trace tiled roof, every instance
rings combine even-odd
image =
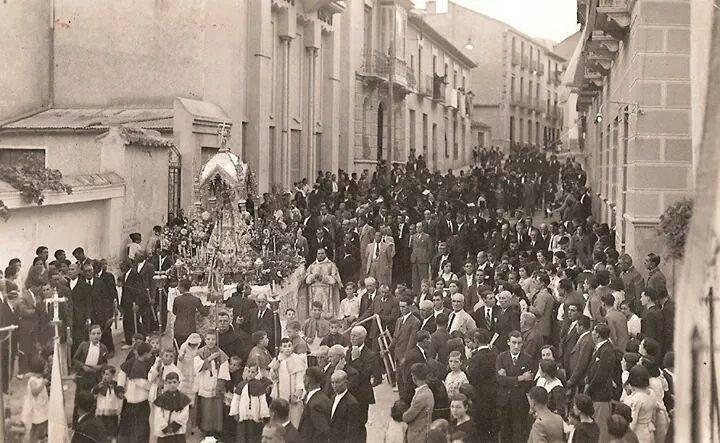
[[[172,130],[173,109],[144,108],[140,109],[116,108],[53,108],[2,126],[1,129],[12,129],[16,130],[33,129],[90,129],[101,130],[113,125],[122,125],[162,130]]]

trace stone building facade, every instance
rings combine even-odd
[[[345,54],[355,51],[356,57],[348,56],[347,70],[353,84],[345,92],[350,106],[342,108],[343,130],[350,137],[349,170],[373,169],[379,160],[404,162],[412,150],[418,155],[423,155],[431,169],[444,169],[460,167],[471,162],[472,156],[470,108],[467,104],[471,102],[470,70],[475,64],[413,11],[410,1],[367,0],[363,2],[352,2],[343,19],[363,25],[343,28]],[[388,127],[390,123],[389,77],[391,68],[393,72],[394,115],[393,148],[391,153]],[[393,30],[395,34],[394,69],[391,55]]]
[[[477,128],[473,134],[473,140],[487,140],[485,145],[499,146],[506,150],[511,143],[539,146],[552,146],[560,140],[563,116],[560,100],[563,73],[566,66],[566,60],[555,53],[542,42],[537,41],[504,23],[450,1],[446,12],[438,12],[436,1],[427,1],[424,19],[476,63],[477,67],[472,71],[473,113]],[[481,121],[491,127],[491,138],[486,136]]]
[[[89,219],[78,212],[77,220],[65,220],[69,226],[91,226],[85,231],[94,232],[98,220],[120,220],[106,225],[102,245],[78,237],[73,245],[55,244],[61,239],[51,230],[36,229],[14,249],[3,248],[0,263],[32,244],[45,244],[51,249],[88,245],[90,255],[119,258],[130,231],[149,236],[153,225],[163,223],[180,208],[193,213],[195,179],[203,163],[218,150],[217,125],[230,125],[230,148],[255,169],[260,192],[288,188],[305,177],[312,180],[318,170],[371,171],[379,158],[389,159],[388,120],[388,52],[393,15],[399,51],[396,58],[394,151],[391,159],[405,161],[411,148],[442,153],[431,166],[458,167],[470,162],[469,135],[470,122],[465,100],[472,62],[440,35],[412,15],[410,2],[377,0],[266,0],[173,2],[169,0],[112,2],[105,0],[91,2],[32,0],[0,3],[0,25],[10,38],[0,45],[0,61],[6,68],[0,79],[0,106],[0,158],[10,158],[24,150],[41,152],[46,166],[60,170],[69,180],[108,192],[85,192],[98,208]],[[416,78],[418,44],[437,59],[436,73],[448,72],[456,84],[437,83],[438,97],[424,95]],[[27,223],[33,218],[33,208],[23,206],[12,189],[1,189],[0,196],[12,211],[23,209]],[[429,128],[438,127],[434,145],[429,130],[423,132],[425,119]],[[430,55],[423,62],[423,75],[431,71]],[[46,201],[61,205],[65,200],[56,196]],[[93,180],[87,176],[111,177]]]
[[[582,47],[573,81],[578,89],[577,109],[581,116],[585,150],[589,153],[588,183],[595,198],[593,212],[598,220],[615,227],[617,248],[637,258],[652,252],[662,253],[663,248],[656,229],[665,207],[692,192],[693,156],[691,137],[690,50],[690,1],[608,0],[578,0],[578,17],[583,27]]]

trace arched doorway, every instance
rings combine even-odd
[[[383,153],[384,131],[384,110],[382,102],[378,105],[377,122],[377,161],[381,161],[383,158]]]

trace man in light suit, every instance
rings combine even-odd
[[[389,350],[392,354],[395,362],[398,367],[404,366],[404,364],[407,351],[415,345],[416,341],[416,334],[420,327],[420,321],[412,313],[410,308],[412,304],[410,297],[404,297],[399,300],[400,317],[396,320],[392,342],[390,343]],[[403,375],[403,371],[398,371],[397,383],[399,391],[403,390],[408,380]]]
[[[434,398],[432,392],[427,385],[428,376],[429,371],[427,365],[423,363],[416,363],[410,368],[410,372],[412,380],[417,387],[412,398],[409,409],[403,415],[403,421],[408,424],[406,436],[406,441],[411,442],[425,442],[430,428],[434,406]]]
[[[375,241],[367,246],[365,250],[366,264],[366,276],[374,277],[380,285],[385,284],[390,286],[392,279],[392,264],[394,252],[393,244],[383,241],[384,235],[379,231],[375,233]]]
[[[367,266],[367,246],[374,242],[375,236],[375,230],[368,222],[367,218],[363,217],[362,220],[362,225],[359,230],[359,243],[361,259],[362,268],[364,272],[366,272]]]
[[[307,442],[322,443],[326,443],[330,442],[330,416],[332,404],[325,394],[322,391],[323,376],[321,368],[311,367],[306,370],[304,378],[305,388],[307,393],[305,397],[305,404],[298,428],[301,440]]]
[[[429,268],[433,253],[433,245],[431,236],[424,232],[424,227],[423,223],[416,223],[416,234],[411,237],[409,246],[410,250],[410,260],[412,271],[412,288],[414,293],[420,293],[421,281],[428,278]]]
[[[359,406],[358,402],[348,389],[348,374],[342,370],[335,370],[331,376],[331,383],[334,395],[331,401],[332,405],[331,409],[330,432],[331,441],[338,442],[360,443],[365,441],[361,437],[365,428],[365,423],[360,421]]]
[[[527,443],[554,441],[564,441],[564,423],[562,418],[558,415],[549,410],[547,405],[549,395],[545,388],[538,386],[534,386],[528,392],[528,398],[530,405],[530,409],[535,417]]]

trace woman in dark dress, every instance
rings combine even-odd
[[[477,442],[477,428],[475,423],[468,414],[469,406],[468,398],[463,394],[457,394],[451,398],[450,409],[451,414],[450,435],[461,433],[466,437],[463,440],[467,442]]]
[[[573,403],[573,409],[570,415],[570,422],[574,425],[574,429],[571,434],[569,442],[574,443],[595,443],[599,441],[599,427],[593,418],[594,412],[594,408],[593,403],[590,397],[584,394],[576,394]]]

